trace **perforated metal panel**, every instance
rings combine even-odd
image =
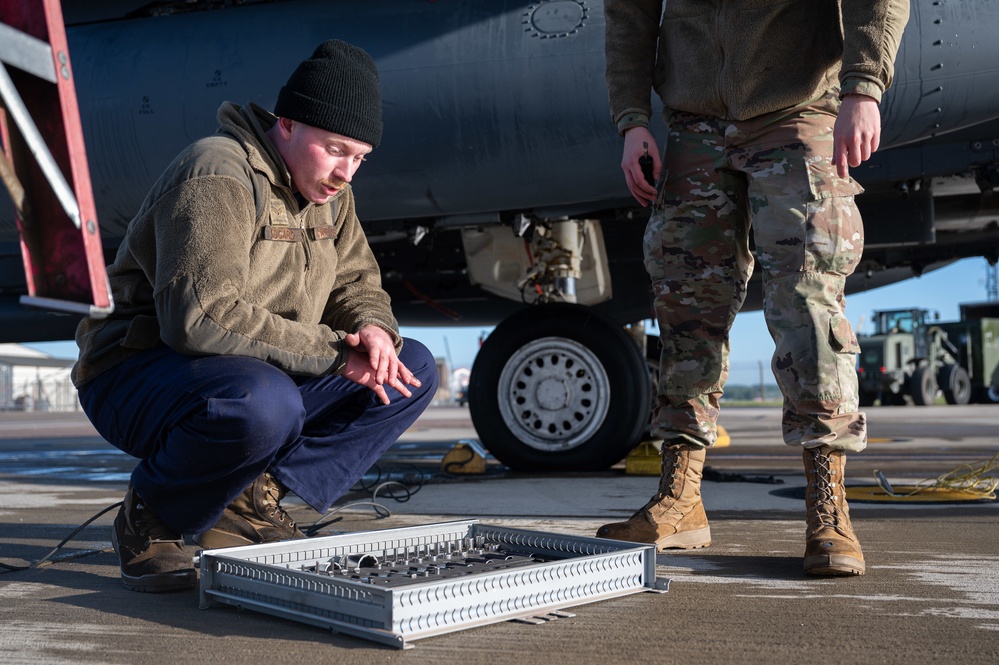
[[[469,520],[201,552],[201,608],[221,603],[258,611],[403,648],[417,639],[501,621],[543,615],[572,606],[644,591],[667,591],[669,581],[655,577],[655,547],[626,542],[505,528]]]

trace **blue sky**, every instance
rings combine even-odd
[[[856,328],[863,316],[865,322],[859,332],[870,332],[871,313],[877,309],[920,307],[939,311],[941,321],[958,320],[960,303],[986,300],[986,260],[979,258],[961,260],[939,270],[895,284],[848,297],[847,313]],[[769,366],[773,346],[761,312],[746,312],[738,315],[731,337],[731,364],[730,384],[757,384],[759,380],[759,367],[762,362],[765,383],[774,383]],[[403,327],[403,334],[420,340],[438,357],[450,357],[452,367],[471,367],[477,351],[479,336],[491,332],[491,327],[461,327],[439,328]],[[27,345],[57,357],[76,357],[76,345],[70,341],[32,344]]]

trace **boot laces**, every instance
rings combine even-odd
[[[831,467],[829,456],[821,453],[815,453],[813,458],[814,462],[814,480],[811,486],[812,492],[811,497],[815,507],[814,514],[818,522],[815,530],[825,527],[837,528],[839,526],[836,487],[836,483],[832,478],[834,472]]]
[[[275,479],[268,475],[264,484],[262,504],[268,509],[268,515],[276,519],[281,523],[287,522],[293,527],[295,523],[280,504],[280,501],[283,497],[285,493]]]
[[[664,500],[676,498],[675,485],[680,464],[680,456],[673,450],[663,448],[661,455],[661,476],[657,493],[635,514],[637,515],[649,510],[658,505],[663,504]],[[666,503],[667,510],[673,510],[672,504]]]
[[[660,499],[674,496],[674,486],[676,479],[677,472],[680,466],[680,456],[673,451],[664,450],[661,457],[661,476],[658,494]]]
[[[143,503],[137,502],[133,507],[132,523],[138,534],[147,539],[149,543],[174,543],[183,545],[183,539],[163,523],[155,514],[148,510]]]

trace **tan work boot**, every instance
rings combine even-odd
[[[112,544],[120,559],[120,576],[123,584],[128,590],[153,593],[179,591],[193,588],[197,582],[197,572],[189,554],[185,554],[182,536],[169,528],[148,508],[130,484],[121,507],[113,523]]]
[[[865,571],[865,563],[859,542],[852,528],[845,493],[844,479],[846,458],[844,451],[831,449],[827,446],[802,451],[807,482],[806,495],[807,524],[804,560],[804,572],[811,575],[834,576],[862,575]]]
[[[668,446],[664,444],[661,453],[661,477],[658,491],[647,504],[626,521],[604,525],[596,532],[598,537],[628,541],[655,544],[658,552],[668,549],[691,549],[707,547],[711,542],[710,529],[701,499],[700,486],[706,450],[683,444]]]
[[[298,529],[295,523],[279,503],[289,491],[269,473],[265,472],[226,508],[218,523],[207,531],[194,536],[193,540],[203,548],[212,549],[267,543],[304,538],[305,534]]]

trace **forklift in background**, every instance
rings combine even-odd
[[[954,322],[938,322],[939,314],[935,313],[931,320],[930,311],[919,308],[875,311],[874,316],[875,330],[873,334],[859,336],[860,352],[858,368],[860,406],[871,406],[879,399],[881,405],[903,405],[907,395],[915,405],[934,404],[939,390],[948,404],[999,403],[999,302],[961,304],[961,320]]]

